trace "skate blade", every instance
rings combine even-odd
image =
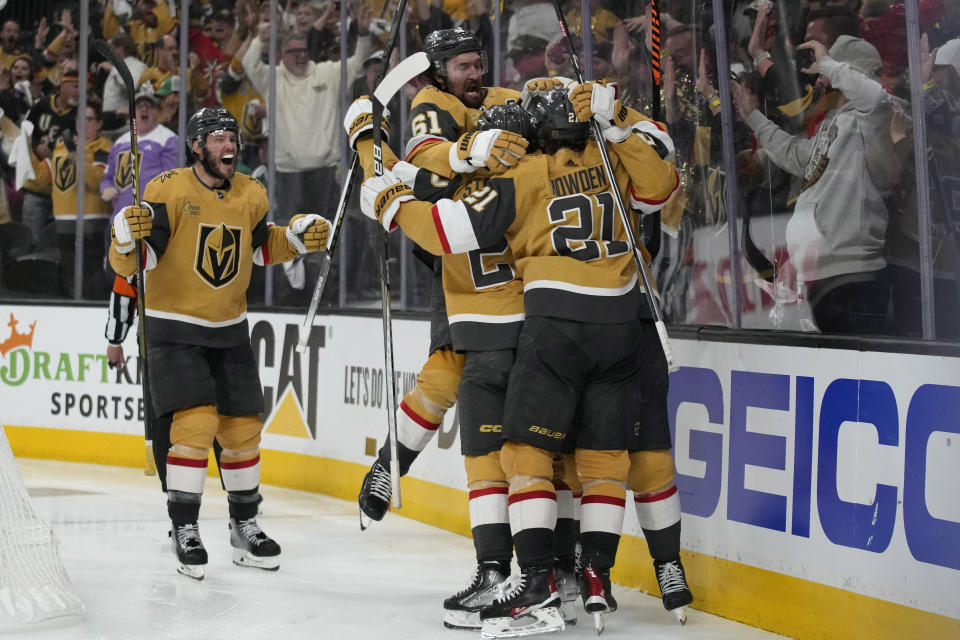
[[[602,634],[604,627],[603,613],[599,612],[592,613],[595,628],[598,635]]]
[[[446,610],[444,616],[443,621],[444,627],[450,629],[475,631],[482,628],[482,620],[481,622],[479,611]]]
[[[204,565],[185,565],[181,563],[177,568],[178,573],[198,581],[202,581],[204,578]]]
[[[233,563],[238,566],[249,568],[256,568],[268,571],[277,571],[279,568],[279,556],[261,557],[254,556],[244,550],[235,548],[233,551]]]
[[[577,622],[577,605],[575,600],[569,600],[567,601],[562,601],[560,607],[561,613],[564,619],[564,622],[569,625],[575,625]]]
[[[685,606],[682,606],[670,611],[672,612],[677,619],[681,625],[685,625],[687,621],[687,612]]]
[[[607,600],[601,596],[590,596],[584,603],[584,609],[589,613],[595,614],[600,613],[608,613],[612,611]]]
[[[365,531],[372,523],[374,521],[361,510],[360,509],[360,525],[361,531]]]
[[[511,617],[493,618],[483,621],[481,636],[488,640],[496,638],[516,638],[562,631],[566,628],[563,618],[557,607],[548,607],[531,611],[515,618]]]

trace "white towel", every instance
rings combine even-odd
[[[30,140],[33,130],[33,123],[25,119],[21,126],[21,134],[13,143],[8,161],[10,165],[15,167],[16,171],[15,188],[20,191],[26,181],[36,178],[33,168],[30,156]]]

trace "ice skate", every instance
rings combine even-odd
[[[169,533],[172,549],[176,556],[179,564],[177,569],[179,573],[199,581],[204,579],[204,567],[207,563],[208,559],[206,550],[199,535],[198,525],[195,523],[178,525],[173,524]]]
[[[364,478],[358,499],[360,510],[360,522],[361,530],[365,530],[373,521],[381,521],[389,508],[392,495],[392,488],[390,472],[381,465],[378,458],[373,464]]]
[[[522,637],[560,631],[566,627],[559,609],[560,598],[551,568],[525,569],[522,574],[511,578],[502,595],[491,604],[481,609],[480,616],[482,622],[481,635],[485,639]]]
[[[603,614],[615,612],[618,605],[612,593],[609,575],[609,569],[596,569],[591,566],[585,566],[578,576],[579,587],[585,610],[593,616],[594,624],[598,634],[602,633],[604,628]]]
[[[655,573],[659,584],[665,609],[672,612],[681,624],[685,624],[687,616],[686,611],[686,606],[693,602],[693,597],[685,579],[685,573],[680,558],[665,562],[654,562]]]
[[[463,589],[444,601],[444,626],[451,629],[457,629],[476,630],[481,628],[480,609],[494,602],[502,593],[501,588],[507,579],[499,564],[495,562],[489,562],[477,566],[474,570],[470,583]]]
[[[568,571],[558,566],[555,570],[555,576],[557,588],[561,601],[560,607],[565,623],[572,625],[577,623],[577,600],[579,592],[576,576],[574,571]]]
[[[233,563],[238,566],[258,568],[270,571],[275,571],[279,569],[280,546],[262,531],[255,519],[239,520],[231,518],[229,522],[230,536],[230,541],[233,548]]]

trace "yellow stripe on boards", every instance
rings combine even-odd
[[[812,640],[901,640],[908,638],[935,640],[960,638],[960,620],[936,614],[699,553],[683,551],[683,562],[695,599],[694,608],[791,637]],[[143,468],[143,437],[133,435],[13,426],[4,427],[16,456]],[[265,450],[261,452],[261,473],[264,484],[324,494],[355,502],[367,465],[288,452]],[[404,507],[397,514],[467,536],[470,532],[466,492],[407,476],[401,484]],[[644,539],[623,535],[612,577],[620,585],[637,588],[655,596],[660,594]],[[212,456],[207,474],[216,476],[217,472]]]

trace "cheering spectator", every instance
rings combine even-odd
[[[102,124],[102,109],[100,99],[91,95],[85,109],[85,129],[86,147],[83,156],[85,164],[84,205],[83,298],[106,299],[108,291],[101,267],[105,256],[104,235],[112,212],[110,204],[100,197],[99,186],[106,168],[111,145],[110,141],[100,135]],[[76,238],[77,200],[77,141],[69,131],[64,133],[53,152],[51,165],[53,214],[55,219],[61,262],[61,289],[64,296],[74,297],[74,266]]]
[[[315,63],[310,61],[305,36],[295,33],[285,36],[281,46],[282,61],[277,70],[277,151],[276,156],[277,170],[278,224],[283,224],[297,211],[315,211],[319,206],[321,215],[329,217],[335,201],[327,194],[337,191],[334,176],[339,154],[337,139],[340,64],[335,62]],[[263,95],[267,95],[269,70],[262,57],[269,25],[263,23],[260,27],[261,35],[253,39],[243,59],[243,65],[255,88]],[[351,81],[361,75],[363,62],[372,52],[369,34],[370,12],[363,7],[358,16],[360,32],[356,53],[346,62],[348,77]]]
[[[2,29],[0,32],[0,67],[5,68],[11,68],[14,61],[27,55],[19,49],[21,31],[19,23],[16,20],[10,19],[3,22]]]
[[[24,223],[28,225],[37,237],[45,226],[53,221],[49,164],[50,154],[65,132],[75,136],[76,118],[78,99],[78,69],[76,63],[67,62],[60,69],[59,88],[56,94],[35,104],[26,117],[33,125],[31,144],[31,153],[34,164],[35,179],[25,183],[22,217]]]
[[[168,34],[162,38],[156,51],[156,64],[143,71],[137,83],[138,89],[146,83],[151,84],[151,89],[155,92],[163,81],[176,73],[179,66],[176,57],[180,51],[176,38]],[[190,54],[190,67],[187,71],[187,84],[189,95],[199,103],[203,103],[211,94],[210,80],[197,70],[200,62],[199,56],[195,53]]]
[[[100,69],[109,72],[103,87],[103,102],[104,126],[109,131],[115,131],[119,134],[128,125],[129,111],[129,98],[126,92],[126,88],[118,70],[113,68],[109,62],[101,62]],[[132,78],[138,79],[148,67],[136,57],[137,50],[136,43],[128,34],[120,32],[110,38],[108,42],[125,62]]]
[[[813,51],[814,61],[802,72],[821,75],[820,83],[835,87],[842,95],[838,108],[828,111],[813,138],[789,135],[759,112],[756,97],[744,86],[734,82],[736,107],[772,161],[785,170],[803,179],[803,187],[785,232],[790,260],[804,286],[818,328],[826,333],[875,334],[884,330],[889,296],[884,245],[888,216],[885,200],[898,179],[899,169],[889,131],[894,100],[877,81],[882,62],[876,49],[864,40],[843,34],[829,48],[815,39],[802,44],[798,49]]]
[[[175,133],[158,122],[159,113],[158,100],[150,86],[146,84],[137,94],[135,106],[140,160],[139,182],[141,193],[148,182],[163,172],[178,167],[178,140]],[[131,137],[129,131],[116,140],[110,151],[108,165],[100,185],[101,198],[112,203],[114,214],[133,203],[133,166],[131,154]]]

